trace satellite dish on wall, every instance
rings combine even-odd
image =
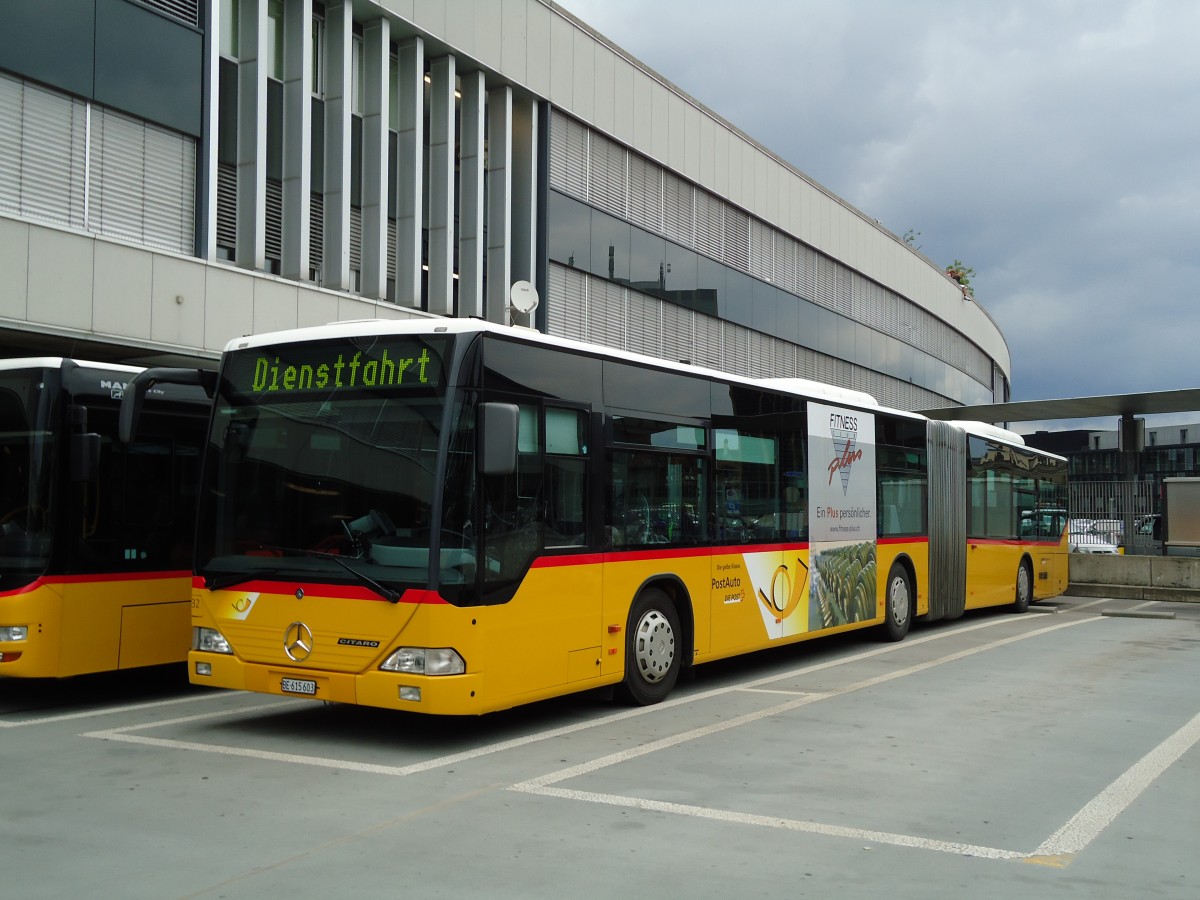
[[[527,315],[536,309],[539,303],[539,297],[536,289],[530,282],[523,280],[518,280],[511,285],[509,299],[511,308],[520,313]]]

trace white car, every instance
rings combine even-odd
[[[1068,543],[1070,552],[1101,554],[1118,554],[1117,546],[1098,535],[1089,531],[1079,530],[1074,524],[1068,535]]]

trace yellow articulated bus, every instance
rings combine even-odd
[[[868,628],[898,641],[916,617],[953,617],[972,606],[1009,605],[1022,612],[1031,601],[1062,592],[1066,577],[1063,534],[1021,535],[1022,513],[1065,501],[1064,460],[1028,450],[1016,435],[987,426],[965,427],[883,408],[866,394],[793,379],[754,380],[471,320],[348,323],[237,339],[223,353],[205,462],[198,521],[189,678],[197,684],[441,714],[476,714],[611,684],[637,704],[666,698],[684,667],[823,635]]]
[[[190,561],[200,463],[210,406],[201,389],[171,385],[154,391],[145,401],[142,429],[133,443],[117,442],[118,413],[125,386],[141,369],[56,358],[0,360],[0,677],[60,677],[183,661],[189,647]]]

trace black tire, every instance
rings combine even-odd
[[[660,702],[668,696],[678,679],[681,667],[681,639],[679,615],[672,601],[665,592],[657,588],[646,588],[635,599],[630,610],[626,631],[625,675],[620,692],[626,701],[638,705],[650,705]]]
[[[1032,567],[1028,559],[1023,559],[1018,570],[1015,591],[1015,598],[1012,610],[1019,615],[1027,612],[1033,597],[1033,578]]]
[[[891,566],[885,587],[885,595],[884,622],[882,628],[883,639],[894,642],[902,640],[908,632],[912,622],[915,599],[911,580],[907,571],[903,565],[897,562]]]

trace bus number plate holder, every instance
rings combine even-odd
[[[281,681],[281,689],[283,692],[308,695],[315,695],[317,690],[317,684],[315,680],[291,678],[285,677]]]

